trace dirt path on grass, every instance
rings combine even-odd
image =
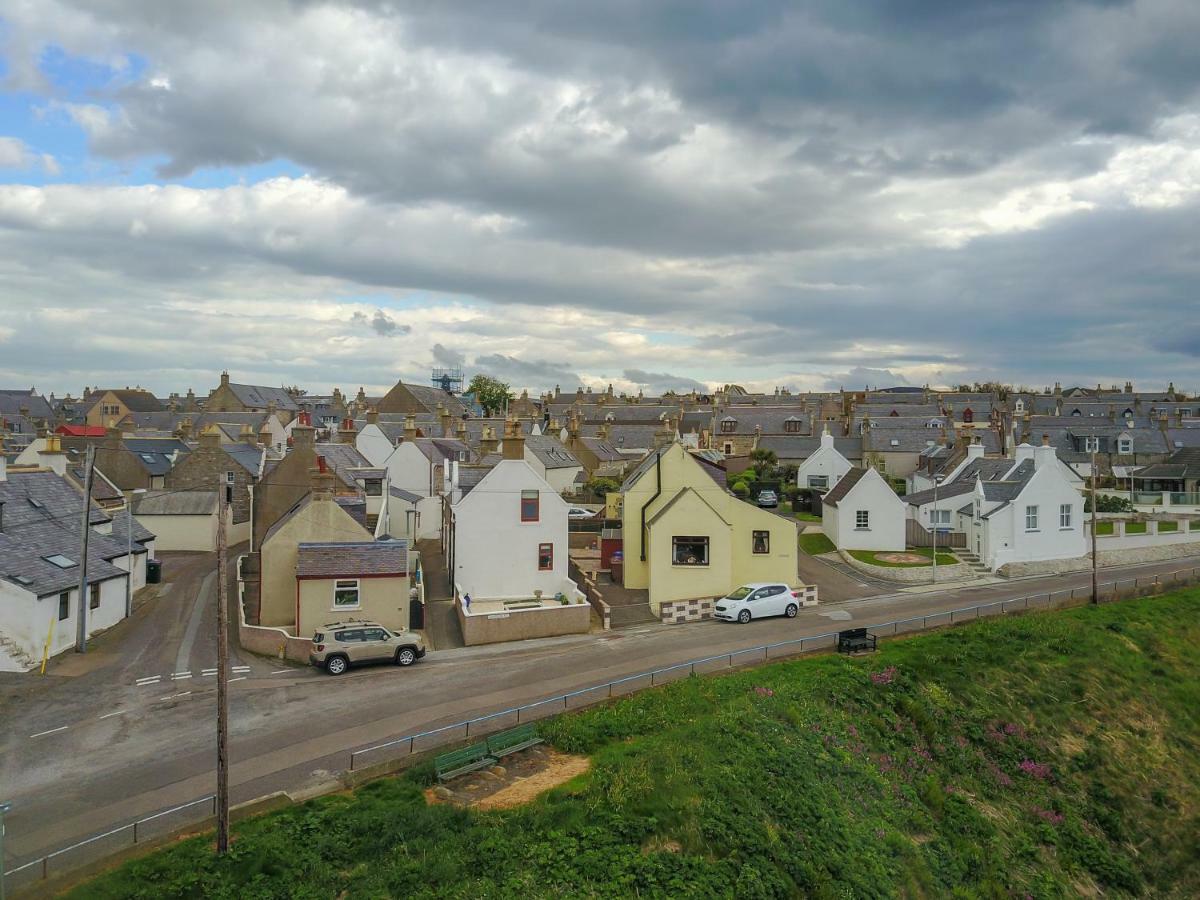
[[[567,754],[542,746],[522,751],[507,758],[504,764],[452,780],[446,784],[433,787],[425,791],[426,800],[431,804],[446,803],[483,810],[513,808],[530,802],[543,793],[589,770],[590,758]]]

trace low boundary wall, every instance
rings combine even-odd
[[[908,584],[923,584],[932,582],[932,566],[890,567],[872,565],[859,560],[846,551],[839,549],[838,554],[845,563],[857,570],[877,579]],[[973,577],[975,573],[968,564],[959,563],[951,565],[939,565],[937,569],[939,580],[952,581]]]
[[[308,663],[312,645],[311,639],[293,636],[279,627],[249,625],[246,621],[243,598],[244,594],[244,583],[241,576],[242,557],[238,557],[235,564],[238,575],[238,592],[237,601],[239,645],[244,649],[259,655],[291,660],[295,662]]]

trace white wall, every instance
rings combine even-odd
[[[383,431],[375,424],[368,423],[359,431],[355,441],[355,447],[373,466],[380,467],[384,465],[395,448],[391,441]]]
[[[555,489],[522,460],[503,460],[465,497],[454,506],[455,536],[453,581],[476,598],[531,596],[533,590],[540,589],[550,595],[562,588],[567,576],[568,531],[567,504]],[[540,519],[536,522],[520,522],[520,498],[522,490],[539,490]],[[553,570],[538,571],[538,545],[550,542],[554,547]]]
[[[207,515],[134,515],[137,521],[156,535],[155,547],[157,551],[215,551],[216,545],[217,517],[215,513]],[[237,542],[230,540],[230,545]]]
[[[408,442],[403,442],[384,460],[383,467],[387,469],[390,485],[427,498],[440,485],[431,485],[431,463],[415,444]]]
[[[58,615],[58,594],[39,599],[30,593],[7,582],[0,582],[0,632],[29,658],[40,663],[51,623]],[[125,575],[101,582],[100,607],[87,611],[88,631],[89,636],[112,626],[124,618],[125,608]],[[78,589],[70,589],[70,616],[66,619],[55,623],[50,648],[51,656],[74,647],[78,618]],[[9,654],[0,649],[0,671],[22,671]]]
[[[1056,464],[1052,463],[1037,469],[1018,497],[1006,507],[992,514],[988,521],[986,565],[995,570],[1006,563],[1078,558],[1087,552],[1082,496],[1063,476]],[[1038,527],[1036,531],[1026,530],[1026,508],[1030,505],[1038,506]],[[1070,528],[1060,528],[1060,504],[1070,504],[1072,509]]]
[[[905,504],[877,471],[868,468],[867,472],[838,503],[831,531],[826,533],[839,549],[894,551],[905,549]],[[857,529],[856,524],[858,510],[867,510],[869,514],[869,528]],[[831,507],[827,504],[822,510],[826,515]]]
[[[853,466],[834,446],[834,438],[826,432],[821,439],[821,446],[797,468],[797,485],[801,488],[809,488],[808,476],[825,476],[829,480],[825,489],[832,489],[837,483]]]

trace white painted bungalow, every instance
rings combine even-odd
[[[823,498],[822,530],[839,550],[903,551],[906,547],[905,528],[905,504],[888,483],[874,468],[851,468]]]
[[[832,489],[853,466],[845,456],[835,448],[834,438],[826,426],[820,438],[820,446],[797,468],[797,487],[826,491]]]

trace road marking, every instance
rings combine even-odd
[[[176,672],[171,675],[172,680],[178,680],[189,679],[192,677],[192,673],[190,672]]]
[[[215,676],[218,670],[214,668],[212,669],[205,669],[201,672],[202,677],[211,676]]]
[[[69,726],[60,726],[60,727],[37,733],[30,736],[31,739],[60,732],[67,730]]]
[[[178,697],[182,697],[187,696],[192,694],[192,692],[190,691],[184,691],[186,692],[181,692],[176,694],[175,696]]]
[[[275,674],[279,674],[289,672],[294,670],[288,669],[284,669],[286,670],[276,670],[271,672],[270,674],[274,675]]]
[[[249,672],[251,667],[247,666],[233,666],[231,670],[234,672]]]
[[[136,684],[139,686],[143,686],[156,683],[160,681],[161,677],[159,674],[154,676],[145,677],[137,679]]]
[[[102,720],[124,714],[128,710],[120,710],[103,715],[98,718]]]
[[[243,680],[246,680],[246,676],[240,676],[240,677],[229,679],[228,683],[231,683]]]
[[[192,606],[185,632],[177,653],[175,663],[178,668],[189,664],[192,651],[205,609],[213,595],[213,588],[217,574],[215,570],[209,572],[201,583],[192,601]]]

